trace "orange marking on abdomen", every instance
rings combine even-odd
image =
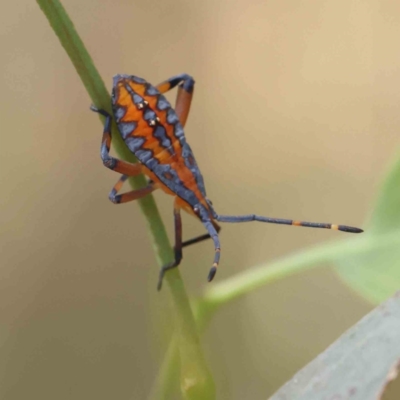
[[[185,161],[182,157],[178,157],[178,161],[170,163],[171,167],[176,171],[179,177],[184,183],[185,187],[192,191],[201,203],[206,204],[206,202],[201,192],[198,187],[197,183],[192,173],[189,168],[185,165]]]
[[[295,226],[302,226],[302,225],[301,221],[292,221],[292,225]]]
[[[130,86],[130,88],[142,97],[144,97],[145,91],[145,84],[135,82],[129,79],[127,81],[126,78],[123,82],[124,85],[126,85]]]

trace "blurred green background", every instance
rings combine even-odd
[[[64,4],[109,88],[115,73],[134,74],[156,83],[183,71],[193,75],[197,82],[186,134],[200,166],[216,210],[223,214],[257,213],[270,216],[359,225],[367,218],[383,173],[399,144],[400,56],[397,39],[400,33],[400,3],[393,0],[352,0],[264,1],[226,0],[194,2],[175,0],[144,2],[123,1],[65,0]],[[2,90],[0,94],[2,130],[0,179],[3,190],[0,215],[1,254],[0,283],[0,398],[9,400],[30,398],[53,399],[145,399],[150,390],[171,335],[168,287],[156,293],[157,266],[142,216],[136,204],[114,206],[107,200],[108,192],[119,176],[103,167],[99,155],[101,128],[98,118],[89,111],[90,100],[69,60],[35,1],[10,2],[0,15],[0,33]],[[319,269],[278,282],[218,311],[206,333],[202,343],[218,385],[219,399],[266,398],[373,307],[351,291],[330,269]],[[344,237],[335,232],[253,224],[225,225],[221,235],[222,247],[221,267],[216,279],[221,280],[245,269],[316,243]],[[201,294],[213,255],[212,244],[206,242],[185,250],[181,271],[190,294]],[[156,198],[172,238],[172,198],[157,192]],[[203,233],[202,226],[191,217],[184,217],[184,237]]]

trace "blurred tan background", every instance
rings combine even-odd
[[[156,83],[183,71],[196,78],[195,98],[185,132],[204,175],[208,194],[218,212],[236,214],[252,212],[272,216],[361,225],[367,217],[383,172],[398,148],[400,127],[400,2],[393,0],[317,0],[297,1],[226,0],[193,2],[180,0],[132,1],[64,0],[64,4],[109,88],[115,73],[135,74]],[[2,190],[0,218],[1,252],[0,285],[0,399],[144,399],[149,392],[168,342],[169,328],[168,288],[156,293],[157,267],[143,219],[136,204],[113,206],[106,196],[118,177],[102,166],[99,155],[101,128],[98,118],[89,111],[90,100],[70,62],[36,3],[25,0],[8,3],[0,15],[1,77],[0,108],[2,137],[0,177]],[[274,284],[220,310],[205,335],[203,345],[217,380],[220,399],[264,399],[372,308],[349,289],[328,269],[318,269]],[[255,224],[225,225],[221,235],[223,252],[217,280],[316,243],[342,238],[341,233]],[[199,294],[204,286],[213,252],[211,242],[187,248],[181,270],[190,293]],[[159,193],[155,195],[172,238],[172,198]],[[202,226],[190,217],[184,217],[184,237],[202,233]]]

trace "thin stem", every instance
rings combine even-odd
[[[177,317],[179,349],[181,369],[181,387],[186,399],[195,399],[202,398],[213,399],[215,395],[214,383],[203,356],[195,323],[188,298],[179,271],[175,269],[167,274],[165,278],[171,290],[175,312]],[[102,79],[68,15],[59,0],[36,0],[46,17],[72,62],[95,106],[110,111],[110,97]],[[139,201],[140,207],[147,220],[151,238],[160,266],[168,263],[173,259],[172,250],[163,224],[153,197],[149,195]],[[126,146],[117,131],[115,123],[113,123],[112,131],[113,145],[118,155],[125,160],[135,162],[135,158]],[[130,179],[130,183],[134,189],[144,186],[146,182],[143,176]]]

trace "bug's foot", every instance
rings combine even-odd
[[[174,268],[178,267],[179,264],[182,258],[180,253],[177,258],[172,262],[162,267],[159,274],[159,279],[157,287],[157,290],[160,291],[162,287],[162,284],[165,273],[170,270]]]
[[[164,277],[164,272],[162,271],[160,271],[160,276],[158,277],[157,290],[160,291],[162,287],[162,281]]]
[[[164,270],[161,270],[159,276],[159,278],[157,286],[157,290],[160,291],[162,289],[162,285],[164,274]]]
[[[217,270],[216,266],[213,266],[210,270],[209,274],[207,280],[208,278],[208,282],[211,282],[213,279],[217,271]]]
[[[102,109],[97,108],[96,106],[92,104],[90,107],[90,110],[94,112],[98,113],[104,116],[105,117],[110,117],[110,114],[106,111]]]

